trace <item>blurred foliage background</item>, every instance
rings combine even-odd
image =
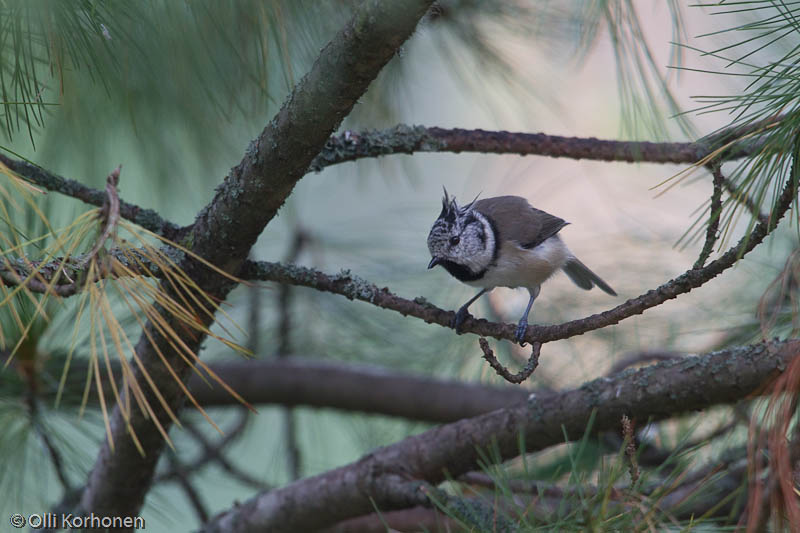
[[[110,170],[122,163],[121,197],[187,225],[316,58],[317,53],[346,21],[355,1],[218,0],[133,2],[0,0],[0,149],[99,189]],[[793,57],[799,40],[790,9],[777,2],[754,2],[748,10],[620,0],[530,2],[449,0],[441,1],[371,87],[342,128],[354,130],[381,128],[403,123],[432,126],[515,130],[574,136],[650,140],[689,140],[794,104],[752,97],[750,115],[737,112],[738,101],[708,95],[747,95],[757,80],[722,74],[784,62],[786,79],[796,71]],[[617,301],[598,291],[580,292],[562,275],[547,284],[533,311],[533,323],[558,323],[595,313],[645,292],[690,267],[702,243],[675,244],[702,214],[711,190],[710,175],[701,171],[660,196],[653,187],[684,169],[677,166],[594,162],[470,154],[420,154],[338,165],[305,177],[252,251],[253,258],[275,261],[287,256],[298,231],[306,236],[295,262],[334,272],[345,268],[404,297],[422,296],[441,307],[455,309],[473,293],[441,270],[427,271],[426,235],[438,211],[442,184],[460,199],[513,193],[573,223],[562,232],[572,251],[620,293]],[[732,343],[750,342],[763,336],[758,303],[797,245],[796,227],[785,223],[777,235],[729,272],[696,291],[610,328],[546,346],[529,388],[564,388],[604,374],[617,360],[642,351],[701,352]],[[295,287],[290,294],[291,328],[282,345],[295,356],[363,363],[503,386],[483,361],[475,339],[340,297]],[[291,411],[302,476],[320,473],[429,426],[423,423],[328,410],[298,408]],[[0,493],[16,495],[3,502],[4,512],[41,512],[62,498],[62,487],[47,460],[49,447],[30,433],[33,418],[19,395],[0,395],[0,458]],[[230,453],[230,460],[270,486],[290,480],[284,410],[262,406]],[[104,433],[99,412],[44,406],[36,416],[62,453],[69,485],[77,488],[85,478]],[[226,310],[249,331],[258,358],[275,357],[281,350],[281,310],[277,286],[236,289]],[[177,484],[156,485],[143,510],[149,528],[179,530],[197,520]],[[35,330],[35,352],[43,359],[62,359],[71,347],[74,304],[66,299],[48,323]],[[198,477],[202,500],[214,513],[250,496],[253,489],[212,467]],[[527,459],[536,476],[596,475],[602,451],[596,443],[588,462],[577,462],[566,450],[552,450]],[[728,409],[651,428],[648,434],[667,448],[699,431],[700,436],[731,416]],[[499,288],[472,309],[475,315],[515,322],[527,299],[525,292]],[[54,228],[63,225],[87,208],[75,200],[49,195],[40,202]],[[780,316],[767,335],[792,335],[792,306],[779,294],[765,300]],[[710,457],[746,440],[745,426],[699,451],[697,457]],[[209,342],[201,354],[205,361],[239,357],[220,344]],[[198,447],[193,437],[174,431],[179,456],[191,456]],[[749,226],[748,216],[731,217],[729,230],[736,240]],[[239,417],[229,409],[216,409],[211,416],[223,427]],[[505,344],[498,348],[507,363],[528,356]],[[40,228],[21,214],[13,225],[34,235]],[[768,202],[772,181],[753,185]],[[133,337],[138,326],[119,310]],[[76,358],[87,341],[80,334],[75,342]],[[743,30],[766,35],[747,42]]]

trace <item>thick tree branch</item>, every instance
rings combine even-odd
[[[186,241],[194,253],[229,273],[238,271],[265,225],[272,219],[330,136],[400,45],[410,36],[433,0],[379,1],[371,0],[360,5],[349,22],[321,52],[310,71],[296,86],[279,112],[247,150],[244,157],[217,189],[215,197],[198,215]],[[113,451],[107,442],[101,450],[81,499],[81,511],[108,516],[131,516],[137,514],[151,483],[156,462],[165,444],[151,418],[134,408],[127,422],[119,408],[115,408],[110,421],[110,436],[117,445]],[[184,400],[181,384],[176,382],[167,363],[182,380],[188,379],[190,367],[149,322],[135,350],[142,365],[136,365],[133,378],[143,383],[145,370],[171,410],[179,410]],[[235,283],[187,256],[179,265],[202,290],[218,301],[223,300]],[[189,333],[171,318],[165,317],[174,330],[183,331],[181,340],[195,354],[205,336]],[[171,426],[170,416],[148,387],[146,397],[155,406],[157,419],[166,429]],[[147,454],[143,457],[128,435],[133,430]],[[202,310],[196,313],[207,323],[211,320]],[[149,338],[157,339],[157,346],[152,345]],[[169,284],[163,287],[170,294]]]
[[[373,511],[372,502],[382,511],[409,506],[390,497],[389,486],[399,479],[440,483],[446,475],[454,477],[475,469],[479,461],[491,457],[505,460],[519,454],[520,433],[529,451],[539,450],[583,435],[594,414],[594,431],[616,430],[622,413],[639,420],[659,420],[722,403],[732,402],[761,391],[765,382],[781,372],[800,354],[800,341],[765,343],[720,351],[677,361],[667,361],[642,369],[626,371],[613,378],[603,377],[568,392],[532,394],[526,403],[439,427],[376,450],[356,462],[260,495],[214,518],[203,530],[207,532],[292,531],[312,530]]]
[[[432,422],[450,422],[474,416],[525,401],[531,392],[520,388],[499,387],[392,371],[381,367],[329,362],[294,356],[290,360],[274,358],[209,363],[210,369],[252,405],[275,405],[332,408]],[[193,374],[189,382],[190,391],[201,406],[239,406],[239,402],[220,387],[209,387],[210,378]],[[89,366],[84,360],[77,359],[70,365],[61,399],[63,405],[80,405]],[[48,387],[45,383],[57,383],[62,370],[63,361],[51,357],[41,371],[42,379],[37,391],[38,396],[44,403],[55,398],[56,386]],[[24,395],[27,385],[13,372],[0,385],[0,392],[9,397]],[[111,367],[114,375],[120,375],[119,364]]]

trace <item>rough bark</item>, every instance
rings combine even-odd
[[[247,150],[243,158],[218,188],[215,197],[199,214],[184,242],[193,252],[228,272],[236,272],[264,227],[275,215],[326,141],[397,49],[411,34],[433,0],[368,0],[358,7],[350,21],[321,52],[310,71],[297,85],[279,112]],[[81,499],[81,511],[110,516],[137,515],[152,480],[155,465],[164,447],[164,441],[151,420],[137,409],[133,409],[130,426],[117,408],[111,415],[111,434],[116,445],[113,451],[107,442],[102,448]],[[144,334],[136,347],[138,357],[172,410],[179,411],[184,399],[180,388]],[[213,298],[223,300],[234,284],[230,280],[187,258],[180,264],[190,277]],[[146,327],[182,380],[187,380],[189,368],[148,323]],[[189,348],[196,351],[204,336],[181,333]],[[133,429],[146,452],[143,458],[129,436],[129,428]],[[169,429],[171,419],[160,406],[155,412],[163,425]],[[149,387],[148,394],[153,405],[159,404]],[[141,370],[137,367],[135,378],[144,382]]]
[[[321,153],[313,161],[308,170],[319,171],[328,166],[340,163],[395,154],[411,154],[419,152],[446,152],[453,153],[468,152],[549,156],[547,157],[635,163],[640,162],[663,164],[694,164],[706,157],[722,145],[721,141],[731,142],[731,135],[716,136],[696,142],[659,142],[606,140],[594,138],[568,137],[535,133],[457,129],[417,126],[398,125],[390,129],[360,132],[346,132],[330,139]],[[755,153],[759,147],[758,141],[735,145],[718,155],[718,161],[738,159]]]
[[[623,414],[639,420],[659,420],[722,403],[731,402],[762,391],[766,382],[784,370],[790,361],[800,354],[800,341],[784,341],[734,348],[679,360],[662,362],[643,369],[625,371],[612,378],[600,378],[571,391],[531,395],[526,403],[436,428],[375,451],[356,462],[257,496],[216,517],[202,529],[206,532],[302,531],[313,530],[374,511],[373,504],[381,511],[412,507],[425,498],[419,489],[419,499],[410,494],[409,485],[441,482],[448,475],[454,477],[475,469],[479,460],[497,456],[484,453],[491,448],[504,460],[518,455],[521,435],[528,451],[539,450],[583,435],[593,415],[593,431],[617,429]]]

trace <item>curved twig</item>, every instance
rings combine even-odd
[[[480,347],[483,353],[483,357],[498,374],[506,380],[515,384],[519,384],[526,380],[535,371],[538,366],[539,358],[541,347],[541,343],[537,342],[532,343],[532,348],[531,354],[524,368],[517,373],[513,374],[504,366],[498,361],[485,338],[481,337],[479,340]]]
[[[720,217],[722,209],[722,190],[725,179],[721,172],[720,162],[717,162],[712,165],[708,165],[713,177],[713,189],[710,206],[710,212],[705,241],[702,249],[696,261],[693,266],[695,270],[703,267],[711,254],[718,237],[718,230]]]

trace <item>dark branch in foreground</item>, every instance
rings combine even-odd
[[[218,515],[202,530],[207,532],[294,531],[314,530],[349,518],[373,512],[373,503],[381,511],[405,508],[419,503],[411,498],[397,498],[392,488],[399,480],[439,483],[447,476],[457,477],[476,468],[479,461],[496,455],[484,452],[492,448],[503,460],[519,455],[520,433],[529,451],[541,450],[569,439],[581,438],[594,414],[594,432],[618,428],[620,417],[625,414],[634,419],[658,421],[685,412],[734,401],[763,390],[764,383],[781,372],[800,352],[800,341],[766,343],[729,349],[676,361],[667,361],[642,369],[625,371],[613,378],[600,378],[568,392],[532,394],[526,403],[435,428],[374,451],[356,462],[257,496],[233,509]]]
[[[397,372],[373,366],[328,362],[293,356],[290,360],[274,358],[210,363],[208,367],[252,405],[275,405],[332,408],[432,422],[452,422],[525,401],[531,391],[518,388],[492,386]],[[222,388],[209,386],[210,380],[194,374],[189,382],[190,391],[201,406],[241,406],[239,402]],[[84,360],[75,360],[67,373],[62,400],[62,405],[79,405],[82,400],[88,366]],[[24,394],[26,385],[14,372],[0,383],[0,393],[11,398]],[[46,383],[57,383],[62,370],[63,360],[50,359],[42,371]],[[56,387],[47,388],[43,383],[37,393],[43,403],[55,399]],[[117,363],[111,367],[112,375],[120,375],[120,369]]]

